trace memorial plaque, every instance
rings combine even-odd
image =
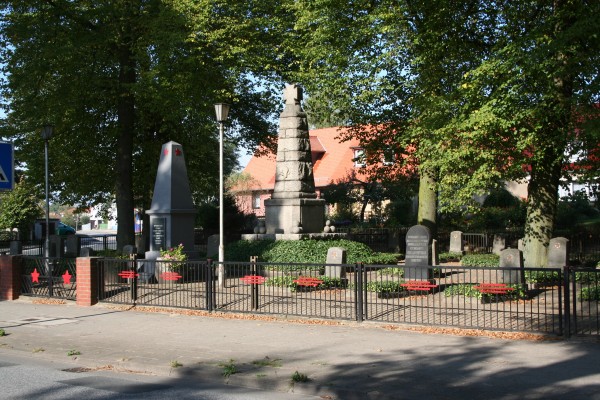
[[[525,282],[524,275],[523,252],[517,249],[506,249],[501,251],[500,258],[499,267],[506,270],[502,271],[502,283],[511,284],[522,284]]]
[[[325,275],[332,278],[346,279],[346,272],[345,268],[342,264],[346,264],[346,259],[347,253],[346,249],[338,247],[333,247],[328,249],[326,261]]]
[[[406,235],[405,275],[405,279],[422,280],[430,279],[431,273],[431,269],[429,268],[431,265],[431,239],[429,229],[426,227],[421,225],[417,225],[410,228]]]
[[[151,218],[151,250],[155,251],[166,250],[166,218]]]
[[[557,237],[551,239],[549,243],[548,254],[548,267],[553,268],[561,268],[568,265],[569,259],[569,239],[562,237]]]

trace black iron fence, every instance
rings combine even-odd
[[[441,326],[464,328],[545,333],[559,335],[600,335],[600,270],[569,267],[562,269],[540,268],[513,269],[437,266],[426,268],[408,268],[403,266],[348,264],[328,264],[219,263],[208,261],[125,260],[104,258],[99,260],[99,296],[101,302],[167,307],[175,307],[227,312],[242,312],[318,318]],[[24,257],[22,295],[74,300],[76,296],[76,277],[75,260],[35,257]]]
[[[47,297],[71,300],[76,300],[76,266],[75,259],[32,257],[28,256],[23,258],[21,294],[26,296]]]
[[[225,263],[219,276],[220,264],[212,262],[186,262],[106,260],[102,260],[101,301],[108,302],[169,307],[197,308],[212,311],[247,312],[321,318],[444,326],[463,328],[539,332],[559,335],[577,334],[600,335],[599,290],[600,271],[571,269],[565,274],[562,269],[511,269],[438,266],[415,272],[401,266],[367,265],[280,264],[260,263]],[[405,275],[421,274],[424,278],[419,280],[406,280]]]
[[[110,250],[117,250],[117,235],[89,235],[84,236],[82,235],[80,240],[81,240],[80,246],[83,248],[84,247],[92,248],[95,252]]]

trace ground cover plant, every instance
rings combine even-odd
[[[461,265],[468,267],[498,267],[500,258],[499,255],[493,254],[467,254],[462,257],[461,261]]]
[[[332,247],[340,247],[347,250],[347,264],[357,263],[372,264],[397,264],[398,256],[393,254],[375,252],[363,243],[342,239],[333,240],[285,240],[271,241],[267,240],[255,241],[239,241],[226,246],[226,260],[231,261],[247,262],[253,256],[257,256],[260,262],[289,264],[290,263],[309,263],[320,264],[325,263],[328,249]]]

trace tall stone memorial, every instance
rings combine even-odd
[[[196,256],[194,249],[194,231],[195,217],[197,212],[193,204],[182,145],[172,141],[162,146],[153,195],[151,208],[145,212],[150,216],[150,251],[146,253],[146,259],[157,259],[160,249],[165,249],[183,244],[185,253],[192,259]]]
[[[404,273],[407,280],[427,280],[431,279],[432,274],[431,270],[432,262],[431,244],[432,244],[430,232],[428,228],[422,225],[415,225],[410,228],[406,235],[406,244],[405,267]]]
[[[323,232],[325,220],[325,200],[317,198],[315,187],[312,163],[312,158],[307,118],[301,106],[302,97],[302,89],[297,85],[287,85],[284,91],[285,107],[280,116],[280,125],[277,150],[275,185],[271,199],[265,200],[266,234],[294,234]]]

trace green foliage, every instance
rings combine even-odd
[[[81,352],[77,350],[72,349],[67,352],[67,356],[74,356],[81,355]]]
[[[457,261],[461,261],[463,254],[459,252],[446,252],[444,253],[440,253],[438,256],[440,263],[443,263]]]
[[[595,287],[591,287],[583,288],[580,290],[579,297],[582,301],[600,301],[600,287],[596,286]]]
[[[401,283],[404,283],[404,279],[399,281],[370,281],[365,285],[368,292],[374,292],[379,294],[390,293],[400,293],[406,290],[401,285]]]
[[[527,283],[550,284],[561,284],[561,279],[559,271],[551,271],[531,270],[525,269],[525,278]]]
[[[222,367],[222,375],[227,378],[234,374],[236,374],[238,371],[233,359],[230,359],[228,362],[220,363],[219,364],[220,367]]]
[[[448,286],[444,289],[444,293],[446,297],[457,295],[462,295],[468,297],[473,297],[480,298],[482,297],[482,293],[475,289],[473,284],[455,284]]]
[[[42,215],[42,210],[39,203],[40,193],[36,187],[23,180],[15,185],[14,189],[9,192],[0,192],[0,230],[9,229],[19,229],[21,239],[27,238],[30,228],[36,219]]]
[[[461,265],[469,267],[498,267],[500,258],[499,255],[493,254],[467,254],[462,257],[461,261]]]
[[[292,263],[324,264],[326,260],[327,252],[330,247],[341,247],[347,250],[347,263],[352,264],[362,262],[366,264],[397,264],[397,259],[395,255],[374,252],[366,245],[361,243],[343,239],[329,240],[306,240],[293,241],[289,240],[267,241],[239,241],[226,246],[226,259],[230,261],[248,261],[253,256],[258,256],[260,262],[279,263],[283,264]]]
[[[309,379],[307,375],[302,373],[300,373],[297,371],[296,371],[292,374],[291,379],[293,383],[298,383],[307,382]]]
[[[0,337],[5,336],[6,336],[6,333],[4,329],[0,328]]]
[[[178,361],[176,360],[172,360],[170,364],[171,368],[178,368],[182,366],[184,365],[182,364]]]
[[[557,207],[556,224],[556,228],[570,228],[574,225],[589,219],[598,217],[599,215],[598,209],[594,208],[586,193],[582,191],[578,191],[560,200]]]
[[[380,276],[392,276],[403,277],[404,275],[404,268],[392,267],[390,268],[386,268],[378,269],[377,271],[377,275]]]
[[[297,277],[289,275],[284,275],[270,278],[265,281],[265,286],[282,287],[288,287],[294,292],[298,290],[300,286],[294,281]],[[347,282],[339,278],[334,278],[322,275],[315,277],[323,281],[313,289],[317,290],[321,290],[343,288],[347,287]],[[282,268],[283,272],[284,271],[288,270]]]
[[[578,271],[575,273],[575,277],[576,281],[582,284],[594,284],[598,285],[600,282],[600,273],[596,270],[592,270],[590,271]]]

